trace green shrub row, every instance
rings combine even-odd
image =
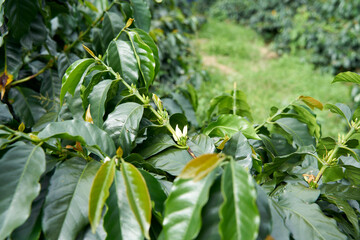
[[[308,58],[308,60],[318,66],[326,68],[326,70],[336,73],[347,70],[355,70],[359,68],[360,64],[360,58],[358,53],[360,49],[360,37],[359,33],[360,25],[360,2],[355,0],[324,0],[320,1],[306,0],[295,1],[291,0],[282,1],[276,0],[235,1],[230,0],[216,2],[211,8],[210,15],[225,19],[231,19],[250,26],[262,34],[267,41],[273,41],[275,49],[281,54],[286,52],[306,49],[312,54]]]

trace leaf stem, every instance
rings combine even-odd
[[[66,47],[64,51],[65,51],[65,53],[69,52],[73,47],[81,41],[84,36],[88,34],[90,30],[98,24],[102,19],[105,13],[110,10],[113,5],[114,5],[116,1],[115,1],[111,3],[105,11],[103,11],[101,15],[96,19],[95,20],[84,32],[80,33],[78,37],[71,45]]]
[[[41,69],[40,71],[35,74],[32,75],[19,80],[15,81],[10,84],[12,86],[18,85],[18,84],[26,82],[38,76],[43,73],[43,72],[49,68],[51,68],[53,64],[54,60],[52,59],[50,59],[46,66]]]

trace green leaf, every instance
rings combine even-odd
[[[187,163],[178,177],[178,178],[187,179],[192,178],[194,182],[195,181],[199,181],[205,177],[221,163],[225,158],[226,157],[219,154],[212,153],[214,154],[204,154],[198,157],[193,159]]]
[[[172,93],[171,96],[172,96],[174,101],[179,105],[182,110],[183,113],[191,124],[194,126],[198,126],[198,124],[195,113],[195,110],[189,99],[188,99],[182,94],[176,93]]]
[[[335,76],[334,81],[333,79],[332,83],[339,82],[348,82],[360,84],[360,75],[356,73],[347,71],[349,72],[347,72],[339,73],[339,74]]]
[[[234,160],[230,160],[224,171],[222,178],[222,183],[221,187],[224,200],[219,213],[220,217],[219,232],[222,239],[257,239],[260,218],[256,203],[256,192],[252,177],[241,165],[237,164]]]
[[[152,51],[154,55],[155,65],[155,77],[158,72],[160,68],[160,61],[159,57],[158,48],[154,41],[146,32],[141,29],[137,28],[133,28],[135,29],[128,29],[131,31],[135,31],[140,37],[144,42],[145,44],[149,46]],[[135,23],[136,25],[136,22]]]
[[[41,84],[40,93],[44,96],[48,97],[50,101],[46,101],[45,104],[44,108],[45,108],[49,111],[53,111],[57,112],[59,109],[59,101],[61,85],[61,81],[56,71],[55,71],[51,69],[44,73],[44,77],[41,82]]]
[[[226,114],[232,114],[240,116],[246,117],[251,121],[253,121],[250,108],[247,102],[247,99],[245,93],[239,90],[237,90],[235,96],[235,100],[234,97],[234,92],[233,90],[231,94],[224,94],[220,96],[218,96],[214,98],[210,101],[210,106],[207,112],[207,116],[209,120],[210,120],[213,115]],[[234,110],[235,108],[235,112],[234,114]]]
[[[310,134],[318,139],[320,138],[321,134],[321,130],[319,125],[316,120],[316,117],[312,114],[306,109],[300,105],[292,104],[294,105],[292,105],[294,109],[301,117],[296,119],[302,122],[307,124]]]
[[[174,148],[170,148],[164,151],[163,151],[147,160],[145,161],[154,166],[154,168],[162,170],[167,172],[175,176],[179,175],[182,170],[184,167],[192,158],[189,153],[185,150],[183,149]]]
[[[38,10],[38,6],[36,1],[26,1],[26,2],[19,0],[9,0],[6,4],[5,14],[9,20],[7,24],[14,38],[19,39],[25,34],[29,31],[30,24],[35,18],[37,14]]]
[[[0,179],[1,183],[0,188],[0,239],[4,239],[15,229],[24,223],[30,214],[32,202],[40,192],[40,186],[39,182],[41,174],[45,171],[45,155],[40,145],[36,146],[18,142],[17,145],[8,150],[0,159]]]
[[[7,124],[14,120],[13,119],[12,115],[9,110],[8,106],[4,103],[0,102],[0,124]]]
[[[192,137],[191,140],[188,140],[188,144],[189,146],[193,151],[195,153],[198,155],[200,155],[208,153],[214,153],[216,149],[213,140],[208,136],[203,134],[199,134]]]
[[[121,171],[124,179],[126,190],[127,197],[132,210],[139,224],[143,234],[145,238],[150,239],[149,232],[151,221],[151,202],[150,197],[146,183],[143,177],[137,168],[131,164],[123,161],[121,165]]]
[[[105,104],[107,100],[110,88],[113,88],[117,82],[118,81],[109,80],[106,80],[102,81],[94,87],[93,91],[90,93],[89,98],[90,109],[91,115],[95,125],[99,126],[97,127],[102,127],[103,123],[103,117],[105,113]]]
[[[269,203],[268,197],[264,190],[258,185],[256,185],[256,193],[257,191],[256,203],[260,216],[260,220],[259,231],[257,239],[259,240],[266,239],[267,236],[270,235],[272,227],[272,223],[271,218],[272,218]]]
[[[107,210],[104,217],[104,227],[107,233],[106,240],[120,239],[118,240],[124,239],[125,240],[129,239],[134,240],[143,240],[144,238],[142,232],[134,214],[130,206],[126,192],[124,180],[120,171],[115,171],[115,176],[113,184],[110,189],[110,193],[109,197],[106,202]]]
[[[128,35],[132,45],[133,51],[135,55],[140,73],[142,84],[141,86],[143,86],[147,88],[147,90],[152,83],[154,79],[155,75],[155,69],[156,65],[155,62],[154,55],[150,47],[146,44],[144,42],[141,38],[139,34],[135,32],[127,32]]]
[[[223,201],[223,197],[221,191],[221,178],[217,177],[214,182],[210,189],[209,198],[206,204],[202,210],[202,225],[199,234],[196,239],[199,240],[219,240],[221,239],[219,234],[218,227],[220,221],[219,212],[220,207]]]
[[[139,169],[140,172],[144,178],[147,186],[149,190],[150,197],[152,202],[154,202],[154,209],[158,214],[162,214],[162,213],[164,209],[164,203],[167,198],[167,196],[158,180],[151,174],[144,170]]]
[[[24,123],[26,127],[32,127],[40,118],[40,117],[46,113],[45,109],[43,109],[37,97],[39,95],[34,90],[27,88],[16,87],[11,89],[9,93],[9,98],[13,100],[14,102],[12,105],[14,109],[15,114],[20,117],[20,120]]]
[[[144,31],[149,32],[151,23],[151,15],[147,0],[130,0],[130,3],[133,10],[135,22],[135,25],[139,28],[143,29]]]
[[[336,166],[331,166],[327,168],[326,169],[323,174],[323,176],[322,180],[324,183],[341,180],[342,179],[344,178],[344,172],[341,166],[335,165]]]
[[[116,13],[112,12],[106,12],[104,15],[104,19],[102,23],[102,41],[105,47],[114,39],[125,25],[124,20],[122,16]],[[110,53],[108,50],[108,54]]]
[[[75,239],[80,230],[82,230],[88,223],[89,198],[92,182],[100,166],[99,162],[93,161],[87,163],[84,159],[76,158],[72,158],[64,162],[57,167],[54,174],[51,179],[49,191],[45,201],[42,224],[46,239],[52,240],[61,239]]]
[[[270,200],[270,204],[272,209],[272,213],[281,217],[285,226],[291,233],[294,239],[304,240],[313,239],[331,240],[334,239],[346,239],[346,236],[339,231],[335,220],[325,216],[318,205],[314,203],[316,199],[311,199],[311,201],[306,201],[297,195],[287,193],[285,190],[278,198],[277,200],[273,199]],[[284,236],[278,239],[288,239],[288,237]],[[272,234],[278,240],[277,236]]]
[[[101,166],[97,172],[92,184],[89,200],[89,219],[91,226],[93,232],[95,232],[98,225],[99,225],[105,202],[109,195],[109,188],[110,188],[114,178],[116,164],[114,159],[109,161],[101,165]]]
[[[201,225],[201,212],[202,208],[206,203],[208,201],[209,191],[212,184],[215,179],[215,173],[212,173],[201,180],[196,182],[191,180],[186,180],[177,178],[174,183],[169,196],[165,204],[165,208],[162,234],[164,239],[182,240],[193,239],[197,236],[200,231]]]
[[[360,201],[360,189],[359,185],[347,185],[339,183],[333,183],[331,184],[321,184],[319,188],[321,190],[321,194],[329,195],[333,195],[337,197],[338,198],[346,200],[350,200],[352,199]]]
[[[109,44],[107,51],[107,61],[110,67],[112,67],[114,71],[119,73],[122,78],[129,84],[136,84],[138,80],[139,76],[139,69],[138,71],[139,66],[137,60],[130,42],[119,40],[113,41]]]
[[[360,184],[360,168],[355,167],[350,165],[344,165],[345,169],[345,173],[344,174],[346,179],[347,179],[353,184],[359,186]]]
[[[80,120],[66,120],[68,121],[56,122],[51,123],[44,128],[38,135],[38,137],[43,139],[52,138],[59,138],[77,141],[90,147],[93,147],[98,150],[110,156],[115,155],[115,147],[114,143],[108,134],[94,125],[90,123]]]
[[[66,71],[62,79],[62,84],[60,96],[60,105],[62,105],[64,96],[68,92],[73,95],[78,84],[83,81],[93,63],[95,63],[95,60],[91,58],[92,59],[88,58],[84,59],[81,59],[73,63]]]
[[[110,136],[115,142],[116,146],[121,146],[125,158],[128,154],[129,155],[134,146],[137,134],[139,127],[140,121],[142,117],[144,109],[142,105],[136,103],[130,102],[118,105],[113,112],[109,114],[106,120],[103,125],[103,129],[108,132]]]
[[[151,130],[149,127],[147,131],[148,133],[147,135],[148,137],[142,144],[137,146],[138,151],[135,152],[137,152],[145,159],[146,159],[164,150],[173,146],[176,146],[176,144],[170,135],[166,134],[160,134],[155,131],[157,130]]]
[[[349,221],[353,226],[355,230],[356,238],[360,237],[359,236],[359,220],[357,215],[354,210],[349,204],[346,200],[340,198],[332,195],[326,195],[326,197],[330,202],[335,204],[340,210],[344,212]]]
[[[239,132],[234,135],[231,138],[225,145],[223,152],[224,154],[232,156],[236,161],[245,168],[249,170],[252,166],[252,151],[251,147],[246,138],[241,132]]]
[[[350,108],[344,104],[338,103],[336,104],[327,104],[323,107],[326,109],[329,109],[330,111],[339,115],[343,117],[348,123],[348,124],[350,123],[352,114]]]
[[[224,137],[226,134],[230,137],[239,131],[241,131],[246,137],[256,139],[260,139],[257,135],[254,129],[248,121],[244,118],[239,116],[228,114],[222,114],[224,115],[220,115],[216,121],[209,124],[208,127],[204,129],[204,134],[208,135],[211,137],[217,136],[218,137]]]

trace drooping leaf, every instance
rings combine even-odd
[[[115,147],[114,143],[108,134],[99,128],[92,124],[81,120],[66,120],[68,121],[56,122],[51,123],[44,128],[38,135],[38,137],[43,139],[52,138],[60,138],[67,139],[79,142],[93,148],[110,156],[113,156],[115,153]]]
[[[360,199],[360,187],[357,185],[347,185],[339,183],[334,183],[330,184],[321,184],[319,188],[321,190],[321,194],[329,195],[333,195],[340,199],[349,200],[353,199],[359,201]]]
[[[339,74],[335,76],[334,81],[333,79],[332,83],[339,82],[348,82],[360,84],[360,75],[356,73],[347,71],[349,72],[345,72],[339,73]]]
[[[0,124],[6,124],[10,123],[13,119],[13,117],[9,110],[8,106],[5,104],[1,102],[0,103]]]
[[[292,105],[294,109],[298,114],[299,116],[300,117],[296,119],[300,121],[301,122],[306,123],[309,129],[309,131],[310,135],[315,137],[318,139],[320,138],[321,132],[320,127],[316,120],[316,117],[312,114],[306,109],[300,105],[294,104]]]
[[[129,155],[134,145],[139,127],[140,121],[142,117],[144,109],[143,106],[133,102],[127,103],[118,105],[113,112],[109,114],[106,120],[103,125],[104,130],[109,133],[110,137],[115,141],[116,146],[121,146],[125,158],[128,154]]]
[[[9,93],[9,98],[15,101],[12,105],[17,116],[19,116],[21,121],[25,124],[26,127],[31,127],[39,120],[41,116],[45,114],[45,109],[41,105],[38,98],[38,94],[33,90],[28,88],[17,87],[11,89]]]
[[[136,167],[129,163],[123,161],[121,165],[121,170],[125,185],[127,197],[132,210],[140,226],[142,232],[146,239],[150,239],[149,232],[151,221],[151,202],[150,197],[146,183],[144,178]]]
[[[183,113],[186,117],[189,123],[190,122],[194,127],[198,126],[198,123],[195,114],[195,110],[192,105],[189,99],[187,99],[184,95],[177,93],[172,93],[172,95],[171,95],[176,103],[178,103],[178,104],[182,110]]]
[[[155,75],[155,69],[156,65],[155,62],[154,55],[150,47],[143,41],[138,33],[134,32],[127,32],[132,45],[133,51],[136,57],[137,62],[139,70],[140,70],[140,75],[142,82],[142,86],[146,87],[148,89],[150,85],[151,85],[154,79]]]
[[[272,224],[271,217],[272,219],[269,203],[268,197],[264,190],[258,185],[256,185],[256,193],[257,191],[256,203],[260,216],[260,220],[259,231],[257,239],[258,240],[266,239],[266,237],[270,235],[272,228]]]
[[[62,105],[65,94],[68,92],[73,95],[77,86],[85,77],[89,69],[89,67],[96,61],[93,59],[88,58],[86,59],[82,59],[75,62],[67,69],[62,79],[62,84],[60,96],[60,104]]]
[[[254,129],[248,121],[244,118],[239,116],[228,114],[224,114],[219,116],[217,120],[215,122],[211,122],[204,130],[204,133],[210,136],[214,136],[223,137],[227,135],[230,137],[234,134],[240,131],[248,138],[259,139]]]
[[[107,233],[107,240],[117,239],[122,240],[130,239],[139,240],[143,240],[144,238],[140,227],[133,212],[129,203],[126,191],[124,179],[120,171],[115,171],[115,175],[113,184],[110,189],[110,193],[109,197],[106,202],[107,210],[104,217],[104,227]]]
[[[80,230],[81,230],[89,223],[88,218],[89,198],[92,182],[100,166],[99,162],[93,161],[88,163],[84,160],[79,158],[72,158],[67,160],[57,167],[54,174],[51,179],[49,190],[45,201],[42,224],[46,239],[75,239]]]
[[[109,195],[109,189],[113,181],[114,176],[115,172],[115,166],[116,168],[115,160],[112,159],[102,165],[97,172],[92,184],[89,200],[89,218],[93,233],[96,231],[98,225],[99,225],[105,202]]]
[[[350,165],[344,165],[345,169],[345,173],[344,174],[345,178],[349,180],[352,184],[354,184],[358,186],[360,185],[360,168],[355,167]]]
[[[117,82],[118,81],[108,80],[104,80],[95,86],[92,92],[90,93],[89,98],[90,109],[91,115],[95,125],[99,126],[97,127],[102,127],[103,123],[103,117],[105,113],[105,104],[107,101],[108,94],[110,89],[114,87]]]
[[[56,71],[55,71],[51,69],[44,73],[44,77],[42,80],[41,84],[40,93],[45,97],[49,98],[49,100],[45,101],[44,102],[45,106],[44,107],[49,111],[53,111],[57,112],[59,108],[59,101],[61,85],[61,81]]]
[[[219,232],[222,239],[257,239],[260,217],[256,204],[256,192],[252,177],[241,165],[237,164],[234,160],[230,160],[223,173],[221,187],[224,200],[219,212],[220,217]]]
[[[136,84],[138,80],[139,76],[139,66],[133,49],[130,42],[126,41],[119,40],[113,41],[109,44],[107,51],[107,61],[110,67],[112,67],[114,71],[119,73],[122,78],[129,84]]]
[[[151,15],[147,0],[130,0],[130,3],[133,10],[135,22],[135,24],[138,28],[142,29],[147,32],[149,32],[151,23]]]
[[[0,188],[0,238],[4,239],[15,229],[25,222],[30,215],[31,205],[32,202],[40,192],[40,186],[39,182],[41,174],[45,171],[45,155],[40,145],[36,146],[18,142],[17,145],[8,150],[0,159],[0,179],[1,183]]]
[[[162,235],[164,239],[184,240],[193,239],[198,235],[201,227],[201,212],[202,208],[206,203],[208,199],[210,187],[215,179],[215,173],[211,173],[201,180],[196,182],[192,180],[188,180],[177,178],[174,183],[169,196],[165,204],[165,209]]]
[[[214,154],[204,154],[198,157],[193,159],[187,163],[178,177],[184,179],[188,179],[190,178],[194,180],[192,181],[198,181],[204,178],[205,177],[222,162],[225,158],[226,157],[219,154],[212,153]]]
[[[335,166],[331,166],[327,168],[324,172],[322,177],[322,181],[325,183],[335,181],[342,180],[340,179],[344,178],[344,171],[341,166],[336,165]]]

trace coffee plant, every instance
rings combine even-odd
[[[351,111],[345,104],[324,104],[308,96],[301,96],[285,107],[271,109],[269,118],[263,123],[255,125],[244,93],[235,88],[232,93],[216,96],[209,104],[207,126],[197,126],[193,119],[196,92],[191,86],[171,94],[174,98],[161,98],[151,88],[161,70],[159,50],[151,34],[151,13],[147,0],[108,1],[25,1],[2,1],[2,12],[5,16],[2,26],[2,53],[0,133],[0,239],[236,239],[359,239],[360,166],[359,162],[360,110]],[[322,136],[321,127],[316,118],[316,111],[326,109],[342,117],[347,124],[346,134],[340,128],[338,140]],[[355,73],[347,72],[337,75],[334,81],[360,84],[360,76]],[[182,110],[172,112],[174,101]]]

